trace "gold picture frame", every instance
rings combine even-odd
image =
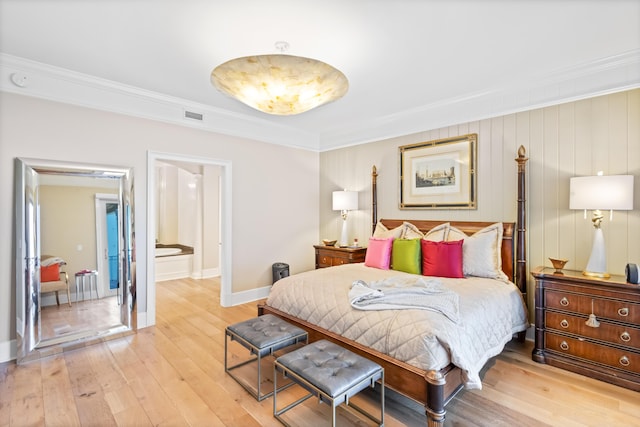
[[[407,145],[399,147],[400,195],[399,209],[477,209],[476,184],[477,134],[468,134],[460,136]]]

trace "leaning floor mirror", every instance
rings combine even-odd
[[[15,222],[17,360],[19,364],[75,348],[129,334],[135,329],[135,253],[133,244],[133,172],[130,168],[34,159],[17,158],[15,162]]]

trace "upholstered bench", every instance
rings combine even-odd
[[[256,398],[258,402],[272,395],[273,391],[261,393],[262,373],[262,358],[284,348],[298,343],[307,342],[307,332],[300,328],[292,325],[273,315],[267,314],[226,327],[225,334],[225,371]],[[229,339],[237,342],[250,351],[250,358],[239,363],[229,366],[228,357],[228,347]],[[246,380],[237,375],[232,371],[253,362],[257,362],[257,386],[254,390]]]
[[[317,396],[320,401],[331,405],[332,411],[332,426],[336,426],[336,407],[343,403],[361,413],[380,425],[384,425],[384,371],[382,367],[369,360],[326,340],[320,340],[278,357],[274,363],[274,379],[279,371],[284,377],[289,379],[305,388],[309,394],[278,410],[277,400],[278,390],[276,380],[274,385],[273,404],[274,415],[279,421],[288,426],[288,422],[282,418],[282,414],[313,396]],[[350,398],[368,387],[374,387],[377,380],[381,382],[380,401],[380,418],[375,417],[349,401]]]

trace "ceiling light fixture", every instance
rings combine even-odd
[[[288,42],[278,42],[274,45],[281,53],[277,54],[250,56],[233,59],[218,66],[211,72],[211,81],[216,88],[249,106],[263,112],[276,115],[293,115],[305,112],[319,106],[336,100],[344,96],[348,89],[348,80],[342,72],[323,62],[313,59],[285,54],[289,47]]]

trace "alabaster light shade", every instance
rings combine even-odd
[[[211,80],[214,86],[221,91],[251,107],[263,112],[276,115],[292,115],[299,114],[343,97],[348,92],[348,80],[342,72],[323,62],[308,58],[284,54],[269,54],[271,55],[248,56],[231,60],[216,67],[211,74]]]
[[[605,278],[609,277],[606,265],[606,252],[603,232],[600,226],[603,216],[600,210],[633,210],[633,187],[634,179],[632,175],[613,175],[609,176],[597,175],[598,176],[575,177],[570,179],[570,198],[569,205],[570,209],[585,210],[593,210],[594,239],[591,254],[583,274],[589,276]]]

